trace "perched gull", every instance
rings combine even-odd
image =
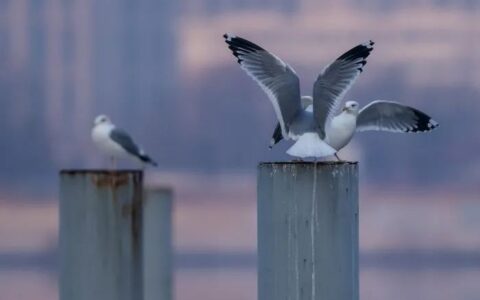
[[[396,102],[380,100],[375,100],[360,110],[358,102],[352,101],[347,101],[341,113],[334,117],[327,128],[325,141],[331,146],[338,151],[347,145],[352,138],[355,132],[368,131],[384,131],[400,133],[410,133],[427,132],[436,128],[439,124],[428,115],[416,109]],[[270,147],[282,140],[282,136],[278,134],[279,123],[273,134]],[[307,110],[311,109],[312,101],[305,104]],[[339,159],[338,154],[334,155]]]
[[[130,157],[134,157],[138,159],[143,163],[148,163],[157,167],[157,163],[148,156],[139,146],[135,144],[131,137],[124,131],[115,127],[115,126],[106,115],[100,115],[95,118],[94,125],[91,134],[94,143],[101,151],[110,156],[113,168],[115,168],[115,161],[117,158]]]
[[[314,84],[312,101],[314,109],[303,109],[302,104],[299,80],[294,70],[276,56],[257,45],[245,39],[231,35],[225,33],[224,37],[226,42],[241,66],[262,88],[267,94],[273,105],[280,127],[277,137],[281,133],[282,138],[296,140],[295,144],[286,151],[289,155],[303,158],[308,157],[321,157],[335,155],[338,150],[326,143],[327,132],[340,101],[362,71],[366,63],[366,59],[372,51],[374,43],[370,41],[355,47],[346,52],[325,68],[318,77]]]

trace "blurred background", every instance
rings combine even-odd
[[[477,300],[480,293],[480,140],[477,132],[480,107],[480,2],[475,0],[323,0],[183,0],[177,1],[139,0],[1,0],[0,5],[0,263],[0,300],[57,300],[57,187],[58,170],[64,168],[99,168],[107,166],[107,159],[98,154],[89,139],[94,116],[104,113],[132,134],[161,165],[147,172],[148,184],[172,185],[176,190],[174,218],[176,255],[175,299],[244,300],[256,299],[256,165],[258,161],[291,159],[284,153],[289,143],[283,142],[269,152],[268,145],[275,122],[274,112],[265,94],[239,67],[223,42],[223,32],[233,33],[254,41],[289,62],[301,77],[303,94],[309,94],[315,77],[325,65],[356,44],[372,39],[376,46],[363,73],[346,97],[364,105],[375,99],[395,100],[425,110],[441,124],[430,134],[407,135],[382,133],[361,133],[340,153],[341,157],[360,161],[361,298],[372,300],[437,299]],[[139,167],[125,162],[124,167]]]

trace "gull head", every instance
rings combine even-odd
[[[342,111],[349,113],[351,113],[357,115],[359,111],[359,106],[358,102],[354,101],[347,101]]]
[[[94,121],[94,125],[96,126],[102,124],[112,124],[108,116],[104,115],[100,115],[96,117]]]

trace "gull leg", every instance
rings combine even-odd
[[[334,154],[337,159],[337,161],[341,161],[340,162],[344,160],[341,160],[339,156],[338,157],[337,153]]]
[[[116,164],[116,160],[114,156],[111,156],[110,159],[111,168],[110,171],[110,182],[112,187],[114,187],[116,184],[116,179],[114,175],[115,175]]]
[[[111,169],[112,171],[116,169],[116,160],[114,156],[112,156],[110,160],[111,160]]]

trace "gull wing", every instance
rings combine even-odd
[[[325,138],[325,128],[327,123],[334,117],[340,106],[344,96],[356,80],[362,71],[368,57],[373,49],[374,42],[371,41],[357,46],[344,53],[322,71],[318,77],[314,84],[313,93],[314,113],[315,121],[320,132],[319,133],[321,138]]]
[[[141,160],[142,162],[149,163],[155,166],[158,164],[152,159],[140,148],[135,144],[133,140],[128,133],[121,129],[115,128],[111,130],[110,135],[109,135],[111,139],[125,150],[125,151]]]
[[[400,132],[427,132],[436,128],[439,124],[428,115],[414,108],[390,101],[376,100],[364,107],[359,113],[357,120],[357,131],[367,131],[372,130],[377,131]]]
[[[233,54],[237,59],[243,70],[256,81],[267,94],[272,103],[278,120],[280,124],[282,136],[286,137],[291,123],[294,119],[301,109],[300,96],[300,87],[298,77],[293,69],[276,56],[257,45],[245,39],[231,35],[225,34],[224,36],[225,40]]]

